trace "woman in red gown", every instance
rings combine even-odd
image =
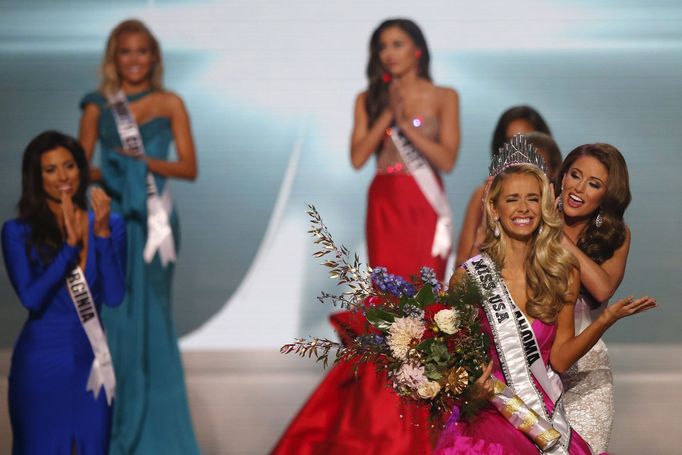
[[[354,168],[359,169],[376,154],[377,172],[369,189],[366,228],[370,266],[385,266],[389,272],[408,279],[419,275],[421,266],[431,267],[440,281],[444,279],[446,262],[450,252],[450,214],[439,171],[450,172],[456,162],[459,140],[458,95],[454,90],[433,85],[429,72],[429,52],[421,30],[411,20],[393,19],[383,22],[373,33],[370,43],[370,57],[367,69],[369,88],[357,96],[351,142],[351,160]],[[273,451],[276,455],[289,454],[415,454],[430,453],[435,431],[431,430],[427,410],[403,403],[389,387],[386,377],[377,373],[374,364],[364,363],[357,368],[354,364],[342,363],[332,369],[295,418]],[[342,339],[368,329],[350,311],[332,315],[331,321]]]

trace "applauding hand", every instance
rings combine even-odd
[[[389,87],[389,106],[391,111],[393,115],[394,121],[396,125],[400,126],[404,120],[403,105],[402,92],[401,94],[400,84],[398,80],[394,80]]]
[[[82,243],[83,237],[86,230],[84,227],[85,220],[81,211],[77,210],[72,201],[71,197],[65,193],[61,193],[61,206],[64,219],[64,228],[66,236],[66,242],[72,246],[76,246]]]
[[[92,208],[94,212],[94,232],[97,237],[108,237],[110,234],[109,220],[110,212],[110,204],[111,200],[102,189],[98,187],[93,187],[90,193],[90,200]]]

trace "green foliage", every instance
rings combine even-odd
[[[368,321],[371,325],[378,329],[382,331],[387,332],[397,316],[396,314],[390,312],[379,307],[371,307],[366,310],[365,314]]]
[[[417,306],[422,309],[426,306],[434,303],[436,299],[431,284],[425,284],[417,293],[414,298],[418,304]]]

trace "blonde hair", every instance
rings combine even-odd
[[[142,33],[146,35],[150,43],[150,49],[154,58],[154,63],[149,77],[152,89],[157,90],[162,90],[163,64],[160,46],[157,40],[143,22],[135,19],[130,19],[120,23],[113,29],[108,38],[103,59],[100,68],[100,73],[101,79],[100,90],[106,97],[115,93],[120,89],[120,81],[116,65],[116,54],[118,51],[118,41],[121,36],[128,33]]]
[[[500,269],[504,266],[506,246],[504,233],[500,233],[499,237],[495,237],[494,232],[497,222],[494,217],[492,210],[500,195],[503,181],[514,175],[527,175],[535,177],[540,185],[542,193],[541,200],[541,216],[540,226],[533,235],[525,262],[525,269],[527,292],[526,314],[548,323],[553,323],[562,307],[569,299],[572,269],[578,267],[577,259],[560,245],[562,233],[563,221],[555,207],[547,177],[538,167],[528,164],[522,164],[509,167],[496,176],[493,181],[485,208],[487,218],[486,237],[481,249],[489,255]]]

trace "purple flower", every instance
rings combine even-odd
[[[371,277],[373,285],[380,291],[383,293],[389,292],[388,293],[396,297],[406,296],[411,297],[416,294],[416,290],[414,286],[401,277],[387,272],[386,267],[375,267],[372,272]]]
[[[420,268],[420,277],[423,284],[431,284],[434,294],[436,294],[440,291],[442,286],[440,282],[439,282],[433,269],[428,267],[424,266]]]

